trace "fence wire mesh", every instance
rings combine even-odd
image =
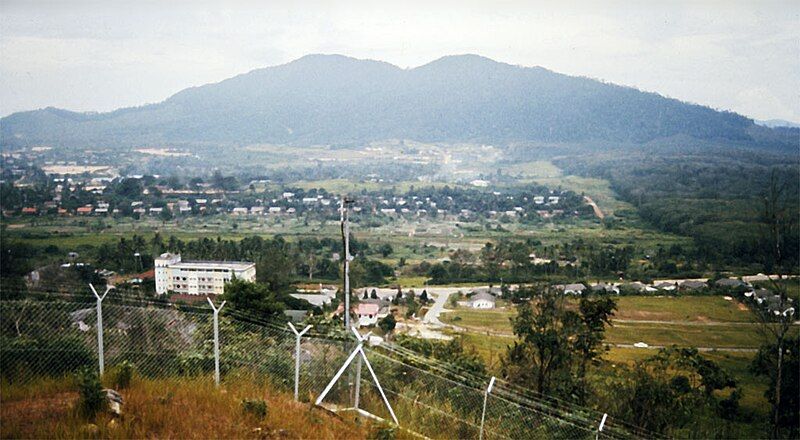
[[[499,380],[487,395],[488,378],[475,376],[446,363],[426,358],[408,349],[388,343],[372,346],[365,343],[363,350],[402,428],[428,438],[480,438],[493,439],[568,439],[657,437],[609,418],[601,432],[598,428],[602,413],[536,394]],[[112,297],[102,302],[104,353],[105,368],[112,369],[124,362],[133,364],[139,374],[150,377],[189,377],[213,382],[215,366],[214,343],[214,316],[210,306],[199,304],[192,306]],[[91,296],[52,295],[20,301],[0,301],[0,373],[5,381],[24,381],[38,377],[67,375],[84,365],[99,366],[97,304]],[[222,383],[241,378],[268,383],[278,391],[294,393],[296,335],[289,328],[223,310],[219,316],[219,366]],[[299,367],[299,400],[314,403],[357,345],[355,339],[324,332],[311,331],[301,337]],[[388,421],[391,416],[365,361],[358,355],[326,395],[322,404],[333,410],[353,411],[355,407]]]

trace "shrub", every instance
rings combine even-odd
[[[263,399],[242,399],[242,407],[243,411],[247,414],[251,414],[262,420],[266,418],[268,409],[266,401]]]
[[[88,418],[94,418],[98,412],[105,410],[107,403],[99,375],[93,367],[85,366],[78,371],[76,381],[78,386],[79,398],[77,408],[81,416]]]
[[[131,382],[135,371],[135,366],[127,360],[118,365],[114,379],[114,385],[119,389],[129,388]]]
[[[33,375],[46,375],[57,376],[75,371],[81,367],[94,365],[96,361],[94,356],[83,342],[77,336],[57,336],[48,338],[37,339],[23,338],[0,338],[0,347],[2,347],[2,354],[0,358],[0,371],[3,377],[11,379],[22,378]]]
[[[387,426],[379,426],[375,428],[370,433],[368,438],[372,440],[394,440],[396,437],[396,433],[394,428]]]

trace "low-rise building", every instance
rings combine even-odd
[[[218,295],[224,293],[224,284],[234,278],[245,281],[254,282],[256,277],[255,263],[251,262],[227,261],[182,261],[180,254],[164,253],[155,259],[156,293],[163,294],[171,291],[179,294],[192,295]]]
[[[469,301],[469,306],[474,309],[491,309],[495,307],[496,301],[495,297],[489,293],[484,292],[473,295]]]

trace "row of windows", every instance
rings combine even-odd
[[[187,272],[216,272],[227,273],[231,271],[231,269],[215,269],[205,268],[201,269],[185,268],[175,269]]]
[[[197,288],[200,289],[215,290],[213,289],[218,288],[221,286],[207,285],[198,285]],[[191,287],[187,284],[176,284],[172,286],[175,289],[187,289]]]

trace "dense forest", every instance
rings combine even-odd
[[[265,143],[302,145],[359,143],[388,139],[412,139],[423,141],[507,143],[537,141],[556,143],[601,141],[639,144],[677,136],[788,150],[796,146],[797,129],[774,129],[758,126],[750,118],[595,80],[559,74],[540,67],[530,68],[510,65],[474,55],[448,56],[419,67],[405,70],[387,63],[335,55],[309,55],[287,64],[259,69],[218,83],[185,89],[160,103],[99,114],[77,113],[53,108],[13,114],[2,119],[0,146],[24,146],[42,143],[58,146],[137,146],[151,144],[242,144]]]
[[[607,179],[618,195],[635,206],[642,218],[661,230],[694,237],[696,258],[720,265],[759,267],[764,264],[775,270],[797,272],[800,253],[800,177],[796,156],[756,158],[752,154],[739,152],[716,155],[677,154],[673,155],[634,153],[623,155],[590,155],[557,160],[556,163],[570,173]],[[780,238],[786,258],[783,267],[775,267],[763,252],[763,238],[766,234],[765,223],[768,209],[778,218]]]

